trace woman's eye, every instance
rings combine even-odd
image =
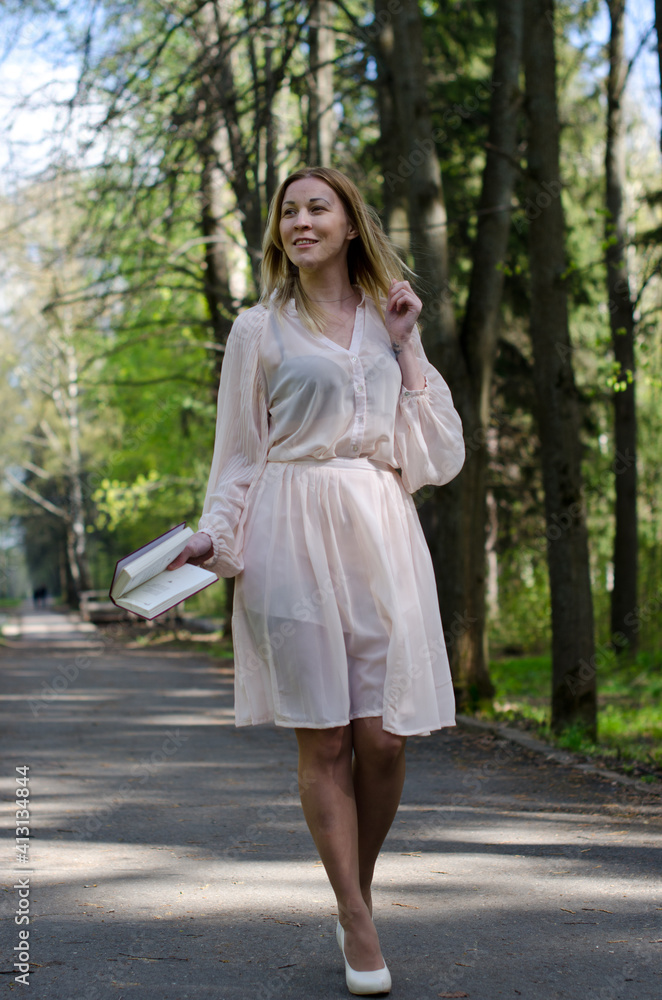
[[[312,213],[316,213],[325,211],[325,206],[319,206],[315,205],[310,207],[309,211]],[[282,210],[282,219],[290,215],[295,214],[295,210],[291,208]]]

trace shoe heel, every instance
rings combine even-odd
[[[344,950],[344,929],[338,920],[336,928],[336,938],[345,962],[346,984],[351,994],[363,996],[390,993],[392,983],[390,974],[386,963],[382,969],[366,971],[356,971],[348,963]]]

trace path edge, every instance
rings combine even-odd
[[[568,766],[587,774],[601,777],[637,790],[641,792],[662,796],[662,782],[648,783],[610,770],[585,763],[580,756],[569,751],[559,749],[518,730],[496,723],[479,720],[467,715],[457,714],[456,721],[459,726],[467,729],[493,733],[501,738],[519,744],[527,749],[544,756],[547,760]]]

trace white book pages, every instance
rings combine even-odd
[[[167,537],[158,545],[150,548],[133,560],[127,565],[119,566],[116,580],[112,590],[112,596],[116,598],[130,592],[158,574],[162,573],[167,567],[185,547],[189,539],[194,533],[191,528],[187,527],[173,535]]]
[[[176,570],[163,572],[132,590],[124,597],[116,602],[121,606],[148,617],[153,617],[175,605],[217,580],[216,574],[188,563]]]

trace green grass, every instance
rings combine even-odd
[[[541,737],[567,749],[601,759],[607,764],[617,764],[623,771],[651,780],[662,778],[662,675],[659,656],[641,652],[633,662],[621,661],[613,653],[598,671],[598,742],[590,741],[581,729],[573,727],[557,737],[550,731],[551,656],[547,655],[497,659],[490,663],[490,672],[496,691],[493,707],[482,712],[483,716],[531,730]]]

